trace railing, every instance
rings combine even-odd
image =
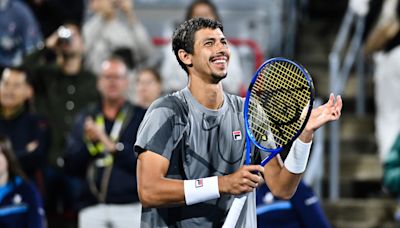
[[[363,52],[361,47],[362,37],[365,25],[365,17],[356,15],[350,8],[348,8],[335,41],[334,45],[329,57],[330,84],[330,88],[333,93],[337,95],[343,92],[352,68],[356,62],[356,67],[358,83],[356,102],[357,114],[361,115],[365,115],[365,109],[364,72],[364,65]],[[330,152],[330,161],[329,196],[330,201],[335,201],[339,199],[340,195],[339,174],[340,142],[339,138],[340,124],[338,120],[330,124],[330,144],[329,148]],[[348,46],[346,54],[342,57],[340,53],[344,53],[345,49]],[[354,33],[350,33],[353,27],[353,23],[355,27]],[[348,39],[351,42],[348,44]]]

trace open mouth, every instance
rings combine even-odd
[[[210,60],[212,63],[216,65],[220,68],[225,68],[226,66],[228,61],[228,57],[226,56],[219,56],[211,58],[211,60]]]

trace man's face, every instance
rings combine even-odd
[[[26,81],[26,76],[24,73],[12,70],[6,70],[3,74],[2,80],[0,82],[0,102],[3,107],[13,108],[17,107],[21,105],[29,98],[30,94],[30,88]]]
[[[216,16],[210,6],[206,4],[197,4],[194,8],[192,13],[191,18],[197,17],[201,17],[208,18],[215,20],[217,19]]]
[[[206,29],[201,29],[195,33],[194,52],[191,56],[193,67],[189,67],[189,71],[193,74],[203,77],[207,78],[213,83],[217,83],[221,80],[226,77],[230,55],[230,52],[227,41],[225,37],[220,29],[214,29],[204,28]]]
[[[113,60],[114,61],[107,61],[103,63],[102,68],[102,72],[101,72],[98,84],[98,88],[103,98],[110,100],[118,100],[124,98],[127,88],[128,84],[127,71],[126,66],[122,62]]]
[[[161,86],[160,82],[156,79],[156,77],[151,71],[147,70],[140,72],[137,77],[139,77],[138,78],[136,82],[136,98],[144,102],[145,103],[151,103],[161,95]]]

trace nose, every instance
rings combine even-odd
[[[229,49],[227,44],[220,42],[219,43],[218,41],[217,46],[218,51],[227,51]]]

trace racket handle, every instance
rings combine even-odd
[[[235,198],[228,213],[227,217],[224,224],[223,224],[222,228],[231,228],[235,227],[240,215],[245,202],[247,198],[247,194],[246,194],[236,197]]]

